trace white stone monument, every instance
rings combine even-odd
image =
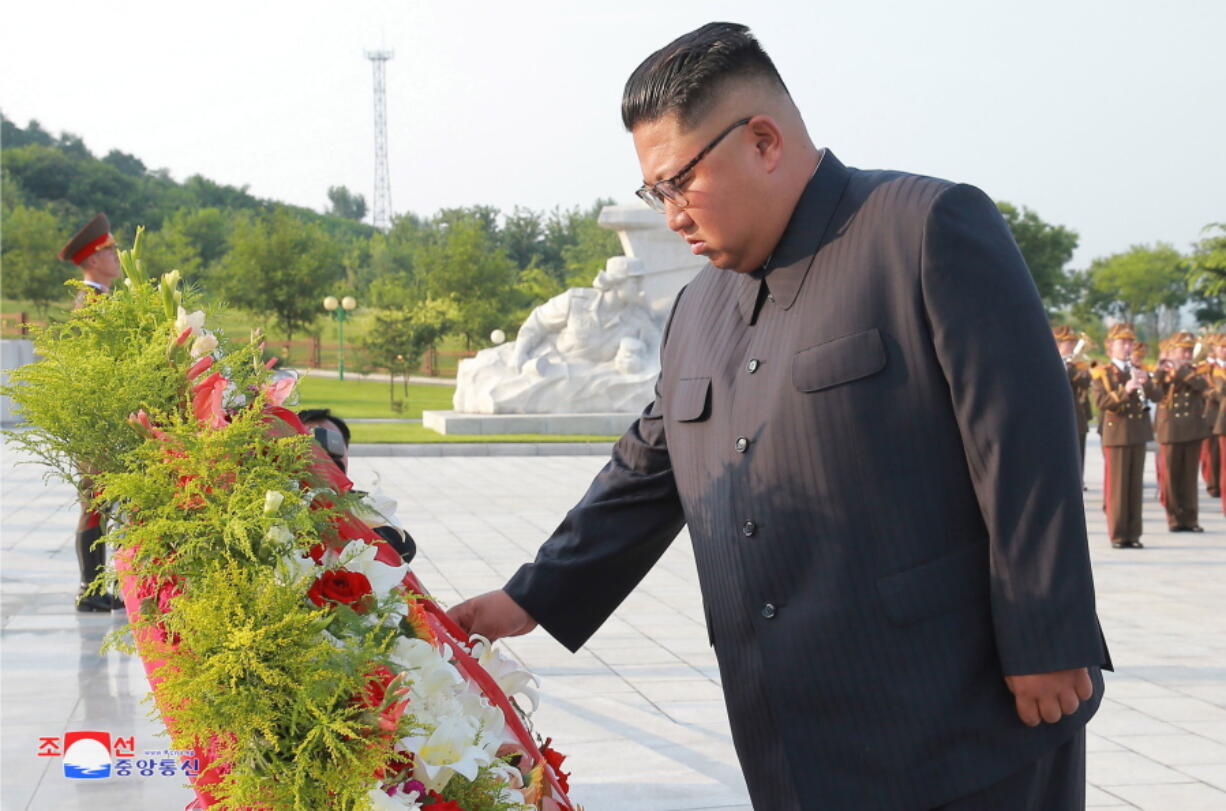
[[[659,344],[665,318],[678,291],[706,264],[704,259],[692,255],[683,239],[668,230],[662,216],[643,205],[605,207],[598,223],[617,232],[626,255],[611,258],[589,288],[572,288],[535,309],[520,328],[514,341],[486,349],[460,363],[453,411],[424,411],[423,425],[445,434],[540,433],[559,434],[620,434],[652,399],[654,382],[659,372]]]

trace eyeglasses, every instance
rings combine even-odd
[[[753,117],[749,117],[737,121],[726,128],[678,172],[673,176],[650,185],[643,185],[635,194],[657,212],[665,212],[667,202],[678,208],[686,208],[690,204],[680,189],[680,181],[713,149],[730,133],[736,128],[747,124]]]

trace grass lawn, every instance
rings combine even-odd
[[[329,378],[302,376],[298,388],[301,401],[294,409],[311,408],[330,408],[341,418],[407,418],[420,419],[423,410],[451,410],[454,386],[410,384],[407,403],[401,413],[393,412],[389,399],[389,384],[384,381],[340,380]],[[404,398],[403,385],[398,379],[395,386],[397,400]]]
[[[442,435],[419,424],[388,423],[380,424],[360,423],[350,425],[353,443],[511,443],[612,442],[618,440],[617,436],[575,435],[502,434],[498,435]]]

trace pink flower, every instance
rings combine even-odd
[[[272,406],[281,406],[292,392],[297,381],[292,377],[285,377],[263,387],[263,392],[265,395],[267,403]]]
[[[187,371],[186,376],[189,381],[194,380],[201,374],[212,366],[214,361],[213,357],[209,356],[205,356],[196,361]]]
[[[222,404],[223,394],[229,382],[220,372],[216,372],[193,387],[193,407],[195,415],[200,422],[206,426],[215,429],[224,428],[227,424],[226,417]]]

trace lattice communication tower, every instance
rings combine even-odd
[[[386,109],[386,89],[385,70],[386,62],[395,56],[393,50],[365,50],[365,57],[372,62],[374,86],[374,133],[375,153],[372,219],[374,226],[385,231],[390,227],[391,209],[390,178],[388,160]]]

